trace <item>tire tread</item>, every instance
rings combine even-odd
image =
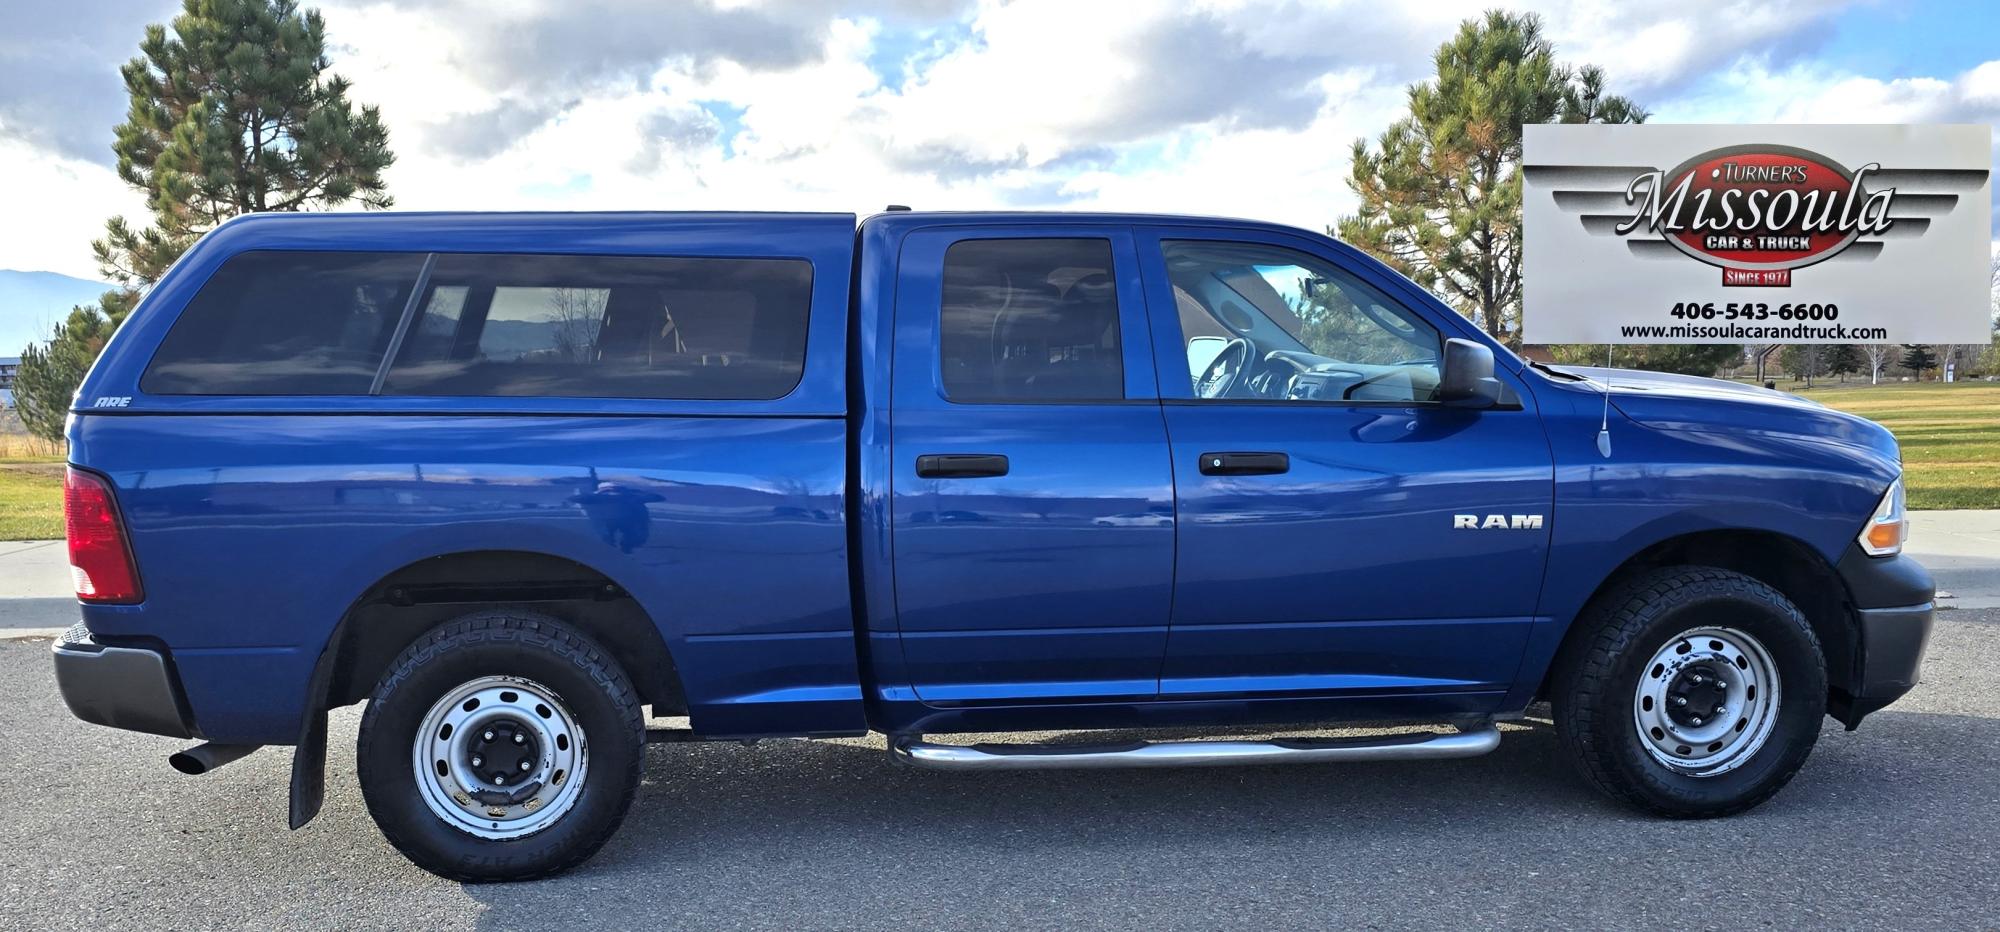
[[[551,617],[530,611],[500,608],[479,611],[442,624],[423,635],[396,658],[374,692],[362,720],[357,746],[357,761],[370,761],[373,743],[378,739],[393,740],[400,736],[383,736],[375,726],[385,704],[396,701],[398,690],[423,670],[460,650],[493,643],[516,643],[562,658],[590,678],[622,713],[630,733],[624,737],[644,749],[644,721],[637,692],[619,665],[596,642],[578,630]],[[625,774],[613,775],[620,794],[612,811],[616,814],[600,830],[579,837],[567,850],[532,871],[506,873],[505,880],[536,880],[564,872],[590,858],[615,832],[636,794],[643,772],[643,753],[634,753]],[[421,867],[445,879],[466,883],[493,882],[496,876],[437,861],[377,805],[365,764],[362,769],[362,789],[379,828],[391,845]],[[591,735],[593,741],[615,738]]]
[[[1571,643],[1558,662],[1552,691],[1560,740],[1588,782],[1605,795],[1625,801],[1653,815],[1676,819],[1725,817],[1747,811],[1775,794],[1794,777],[1809,755],[1810,744],[1774,778],[1766,780],[1753,792],[1721,805],[1676,791],[1671,783],[1661,781],[1648,786],[1617,759],[1617,737],[1605,718],[1605,697],[1625,692],[1613,674],[1619,661],[1633,651],[1646,648],[1639,641],[1662,605],[1672,605],[1689,598],[1739,598],[1782,611],[1809,643],[1815,656],[1823,656],[1813,628],[1785,596],[1762,581],[1738,572],[1711,567],[1666,566],[1636,575],[1588,608],[1577,623],[1590,625],[1587,634]],[[1631,714],[1626,702],[1610,702],[1611,714]],[[1824,692],[1823,661],[1817,690]]]

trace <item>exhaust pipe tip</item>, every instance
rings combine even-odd
[[[258,749],[260,745],[227,745],[212,743],[205,743],[171,755],[168,760],[169,765],[178,772],[193,776],[202,775],[236,760]]]

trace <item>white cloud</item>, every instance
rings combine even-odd
[[[0,194],[0,209],[8,220],[0,234],[0,268],[52,271],[89,279],[100,278],[88,244],[103,234],[105,219],[114,215],[143,216],[143,199],[120,181],[111,169],[93,162],[64,157],[7,135],[5,123],[0,123],[0,178],[7,179],[6,190]]]
[[[1633,3],[1610,0],[1563,0],[1554,4],[1531,4],[1542,7],[1561,59],[1600,64],[1618,85],[1650,97],[1650,92],[1670,90],[1751,52],[1783,58],[1807,51],[1841,10],[1857,5],[1857,0],[1760,0],[1751,4],[1735,0],[1680,0],[1674,3]]]
[[[878,19],[833,19],[816,49],[789,65],[752,68],[734,61],[667,58],[648,76],[566,89],[570,96],[539,100],[473,77],[465,59],[485,53],[477,37],[435,12],[376,4],[328,8],[329,30],[343,46],[335,67],[354,82],[354,98],[382,105],[400,159],[388,176],[401,209],[874,209],[891,201],[938,208],[1091,207],[1261,216],[1318,228],[1352,206],[1344,183],[1348,144],[1388,123],[1402,106],[1402,82],[1382,75],[1416,59],[1462,14],[1426,7],[1420,30],[1396,21],[1377,24],[1369,40],[1322,10],[1302,29],[1285,18],[1296,9],[1262,0],[1227,0],[1195,8],[1061,3],[986,4],[923,57],[921,69],[887,85],[869,61],[890,38]],[[648,128],[713,125],[714,135],[665,140]],[[704,106],[741,111],[728,126]]]
[[[1784,123],[1881,123],[2000,122],[2000,60],[1986,62],[1957,76],[1944,78],[1925,76],[1884,79],[1834,70],[1809,61],[1777,69],[1757,59],[1738,63],[1699,90],[1661,109],[1656,118],[1673,122]]]
[[[1321,228],[1354,207],[1345,183],[1351,141],[1377,133],[1402,111],[1405,85],[1428,75],[1432,50],[1495,0],[1387,4],[1376,1],[1207,0],[1098,3],[1075,0],[900,0],[851,14],[832,0],[724,0],[663,6],[652,0],[323,0],[335,70],[353,81],[352,99],[381,106],[398,160],[387,176],[399,209],[767,209],[871,211],[891,202],[941,209],[1048,207],[1226,214]],[[1792,55],[1849,0],[1690,0],[1670,6],[1594,0],[1499,1],[1501,6],[1542,11],[1562,60],[1605,64],[1616,90],[1638,90],[1642,104],[1673,112],[1671,93],[1716,68],[1762,68],[1773,107],[1817,91]],[[23,185],[17,198],[49,222],[0,231],[0,265],[89,272],[87,243],[111,212],[137,213],[138,200],[104,166],[45,158],[25,140],[50,137],[0,128],[0,175]],[[1959,102],[2000,101],[2000,66],[1946,82]],[[1919,83],[1878,82],[1876,107],[1886,113],[1936,95]]]

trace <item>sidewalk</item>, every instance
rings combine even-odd
[[[2000,510],[1963,510],[1959,511],[1911,511],[1911,537],[1905,549],[1931,570],[1939,588],[1941,606],[1969,609],[2000,608]]]
[[[1908,552],[1932,571],[1939,589],[1941,608],[2000,608],[2000,510],[1914,511]],[[26,542],[0,542],[0,638],[52,633],[73,624],[77,619],[66,549],[62,541],[34,541]]]
[[[0,637],[14,637],[30,632],[44,633],[46,629],[66,628],[78,619],[66,547],[62,540],[50,541],[0,542]]]

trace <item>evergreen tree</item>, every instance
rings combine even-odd
[[[24,348],[14,386],[15,402],[25,428],[33,436],[53,443],[62,441],[65,422],[79,384],[116,327],[123,321],[137,301],[137,293],[125,289],[106,292],[96,305],[75,307],[65,321],[56,325],[50,341]]]
[[[1840,375],[1843,383],[1846,375],[1860,371],[1865,365],[1861,351],[1852,344],[1836,344],[1827,346],[1823,362],[1825,372]]]
[[[346,80],[329,72],[324,24],[317,11],[301,11],[296,0],[184,0],[182,13],[167,27],[148,25],[138,56],[120,69],[130,98],[127,121],[114,129],[119,176],[145,193],[153,224],[136,230],[119,216],[107,221],[105,238],[91,244],[103,274],[125,287],[105,294],[97,306],[76,308],[46,343],[25,350],[16,380],[24,424],[39,438],[60,440],[65,415],[86,371],[141,295],[199,236],[230,217],[252,212],[312,210],[357,200],[369,209],[391,206],[381,173],[394,161],[377,108],[351,105]]]
[[[1638,123],[1648,115],[1629,99],[1604,93],[1604,74],[1596,67],[1574,69],[1558,63],[1535,15],[1491,11],[1482,19],[1466,20],[1455,37],[1441,46],[1435,55],[1436,78],[1408,88],[1410,115],[1390,126],[1371,149],[1366,139],[1354,142],[1350,186],[1361,199],[1359,213],[1340,219],[1331,233],[1368,252],[1432,290],[1496,337],[1509,338],[1508,329],[1517,322],[1521,288],[1522,126],[1533,123]]]
[[[127,287],[149,287],[201,233],[234,216],[248,212],[310,210],[358,200],[371,209],[389,207],[382,172],[394,161],[377,108],[352,106],[347,97],[348,82],[329,71],[324,24],[318,11],[300,11],[296,0],[184,0],[182,13],[167,27],[148,25],[139,55],[120,69],[131,101],[126,122],[115,128],[119,175],[146,194],[153,225],[137,231],[119,217],[107,222],[106,237],[92,245],[103,272]]]
[[[1920,382],[1925,371],[1935,367],[1938,359],[1929,346],[1920,344],[1906,344],[1901,364],[1912,371]]]

